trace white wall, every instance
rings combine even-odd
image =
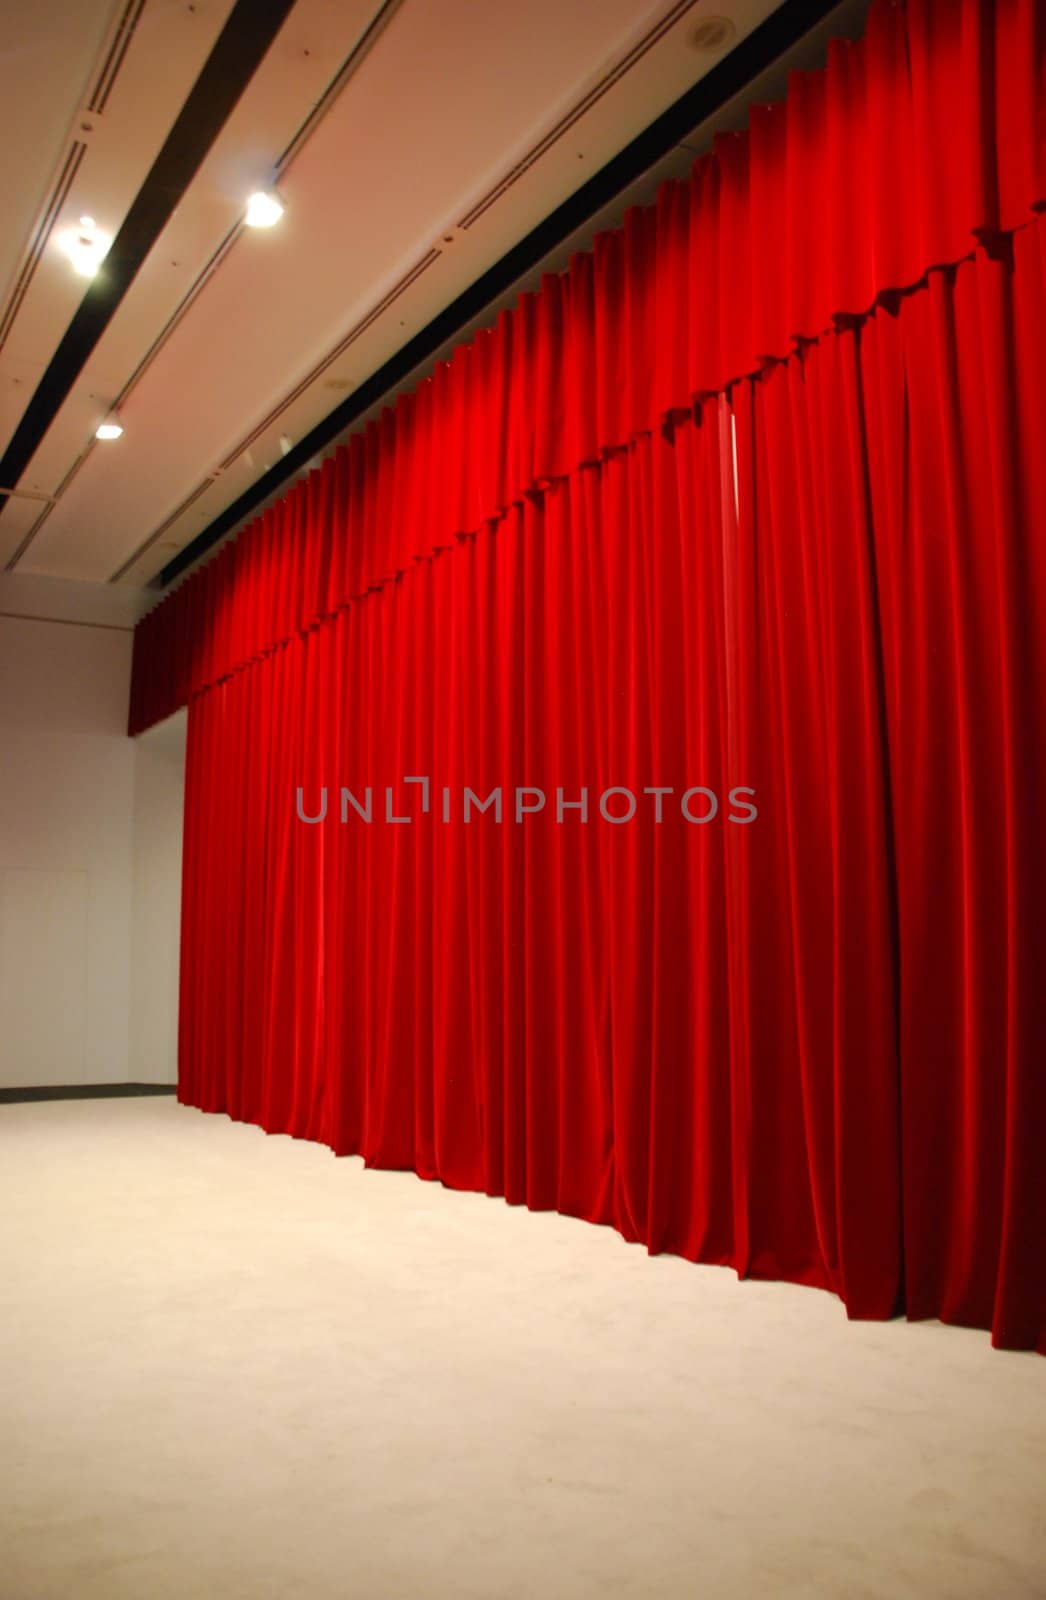
[[[0,921],[0,1081],[10,1086],[127,1080],[128,1073],[134,745],[124,736],[132,635],[118,628],[0,616]]]
[[[184,721],[136,742],[126,737],[133,615],[142,603],[133,591],[5,578],[0,585],[0,1086],[174,1080]],[[57,620],[64,612],[85,620]]]
[[[183,711],[134,740],[134,805],[130,1063],[131,1079],[141,1082],[174,1083],[177,1077],[178,969],[181,892],[182,818],[187,717]]]

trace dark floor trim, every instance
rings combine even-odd
[[[50,1101],[172,1095],[176,1093],[176,1085],[161,1085],[138,1083],[102,1084],[30,1087],[20,1088],[0,1088],[0,1105],[42,1101]]]
[[[226,23],[130,209],[96,278],[92,280],[34,393],[0,462],[0,485],[16,486],[143,264],[283,24],[295,0],[237,0]],[[0,512],[9,497],[0,493]],[[24,553],[25,540],[14,558]]]
[[[392,390],[507,289],[756,78],[838,7],[841,0],[788,0],[634,140],[469,287],[180,551],[160,572],[157,587],[167,586],[312,460],[314,456]]]

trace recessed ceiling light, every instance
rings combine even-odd
[[[76,226],[64,229],[58,236],[58,243],[79,275],[87,277],[94,277],[112,242],[111,236],[98,228],[93,218],[83,215]]]
[[[115,440],[123,434],[124,430],[122,425],[115,416],[110,416],[96,429],[96,439],[104,441]]]
[[[249,197],[245,219],[247,226],[264,228],[271,227],[280,220],[285,210],[284,202],[275,189],[266,191],[257,191]]]

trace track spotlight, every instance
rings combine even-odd
[[[283,215],[285,210],[284,202],[276,190],[272,189],[266,191],[257,191],[249,197],[245,219],[247,226],[262,228],[270,227],[277,223]]]
[[[82,216],[77,226],[65,229],[58,236],[58,242],[77,273],[85,277],[94,277],[112,242],[111,237],[99,229],[91,216]]]

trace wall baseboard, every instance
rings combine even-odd
[[[9,1088],[0,1088],[0,1105],[17,1103],[41,1101],[109,1098],[175,1094],[177,1085],[171,1084],[113,1083]]]

